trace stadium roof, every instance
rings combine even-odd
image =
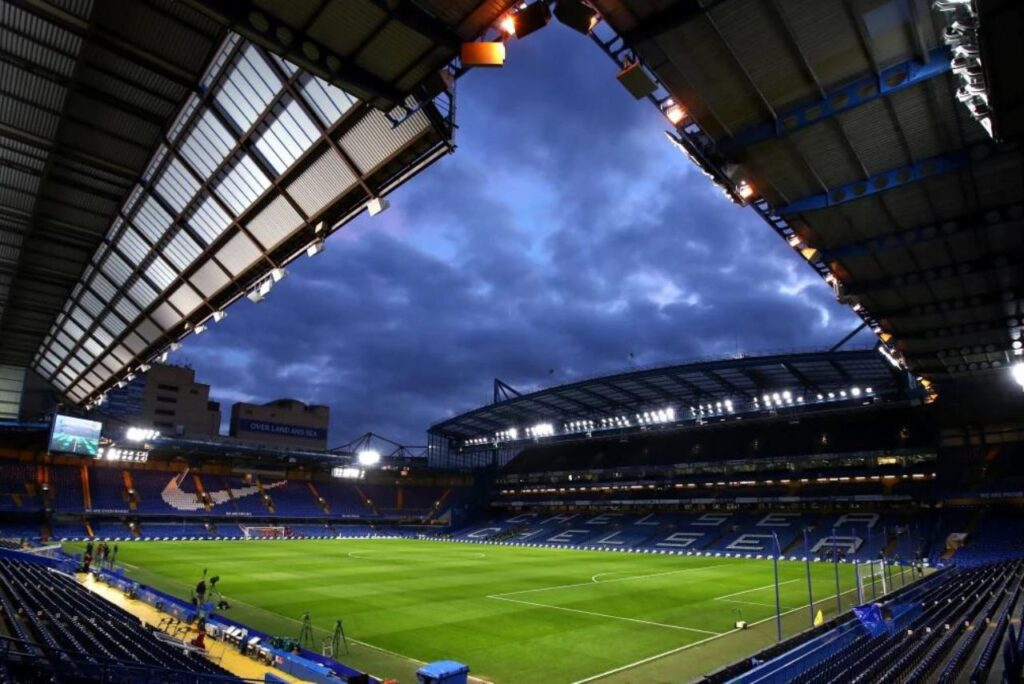
[[[792,245],[912,370],[929,377],[969,373],[1005,365],[1021,344],[1024,292],[1024,167],[1018,146],[997,143],[986,129],[1007,141],[1021,133],[1019,41],[1024,17],[1018,2],[941,3],[960,7],[957,13],[932,10],[927,0],[888,0],[866,3],[837,0],[717,0],[669,2],[594,0],[609,26],[599,26],[593,37],[622,65],[638,57],[659,83],[651,97],[671,118],[682,117],[671,137],[737,202],[750,204]],[[963,24],[980,26],[942,40],[954,17]]]
[[[547,420],[558,433],[567,432],[562,426],[578,421],[591,421],[599,427],[602,419],[626,418],[636,428],[634,415],[674,408],[675,422],[693,421],[699,417],[770,410],[777,402],[784,408],[852,401],[858,396],[882,398],[906,398],[909,387],[906,373],[897,370],[873,349],[862,350],[819,352],[721,359],[631,371],[569,383],[521,395],[504,386],[509,398],[489,404],[431,426],[429,433],[458,441],[480,440],[480,444],[491,442],[496,434],[516,427],[519,431]],[[722,408],[727,399],[732,410]]]
[[[2,4],[0,140],[0,364],[30,365],[75,403],[87,403],[223,313],[224,307],[245,294],[257,301],[283,274],[282,267],[450,149],[454,110],[444,79],[425,82],[455,55],[460,39],[474,36],[507,8],[509,2],[387,2],[380,0],[311,3],[142,0],[135,2],[12,0]],[[293,64],[299,64],[329,80],[332,85]],[[252,44],[227,28],[254,39]]]

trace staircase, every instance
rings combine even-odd
[[[271,514],[276,512],[274,504],[270,496],[265,490],[261,481],[257,477],[256,481],[256,485],[262,501]]]
[[[442,495],[435,504],[428,515],[426,520],[433,520],[436,515],[442,511],[445,502],[453,490],[449,487]]]
[[[354,488],[366,507],[371,510],[374,516],[379,516],[379,513],[376,507],[373,503],[358,486],[354,486]]]
[[[127,499],[129,507],[129,510],[137,510],[138,506],[137,494],[135,491],[129,470],[125,469],[122,472],[124,486],[127,493]]]
[[[205,510],[210,511],[212,507],[212,503],[206,493],[198,473],[192,473],[192,476],[195,488],[197,499],[200,502],[204,505]]]
[[[84,510],[88,511],[92,509],[91,488],[90,488],[88,467],[84,464],[80,466],[80,475],[82,487]]]
[[[315,500],[322,509],[325,514],[330,514],[330,508],[326,501],[319,493],[312,481],[307,482],[310,491],[312,494]]]

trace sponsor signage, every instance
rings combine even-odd
[[[281,436],[312,440],[327,441],[327,430],[313,427],[298,426],[251,419],[240,419],[238,423],[238,431]]]

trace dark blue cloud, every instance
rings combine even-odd
[[[509,61],[503,70],[471,72],[459,82],[459,149],[392,195],[392,209],[372,219],[362,216],[330,240],[323,255],[297,262],[264,304],[241,302],[202,338],[190,339],[174,360],[190,362],[223,402],[291,397],[332,406],[332,443],[341,443],[369,429],[409,443],[422,443],[427,425],[487,401],[493,376],[525,389],[623,368],[695,358],[823,346],[835,342],[859,322],[849,311],[835,303],[828,288],[752,211],[735,208],[663,138],[664,120],[648,103],[634,101],[615,81],[615,66],[589,41],[555,24],[510,48]]]

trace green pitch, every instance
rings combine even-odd
[[[776,640],[773,570],[771,561],[561,550],[405,540],[308,541],[121,543],[118,561],[128,564],[129,576],[186,599],[204,570],[221,578],[219,586],[232,606],[227,615],[274,634],[299,636],[301,614],[311,612],[318,651],[337,618],[342,619],[351,650],[339,659],[355,667],[413,683],[419,662],[450,658],[469,664],[475,677],[501,683],[616,682],[684,682],[750,654]],[[787,636],[807,628],[810,620],[804,563],[781,562],[780,571],[784,631]],[[829,617],[836,611],[834,568],[827,564],[811,564],[816,605]],[[843,611],[855,603],[853,566],[840,565]],[[753,624],[749,630],[735,630],[738,618]]]

